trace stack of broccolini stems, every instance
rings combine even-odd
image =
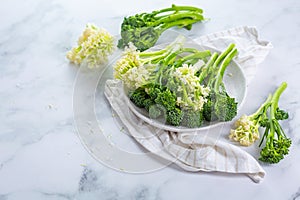
[[[212,52],[208,50],[201,51],[194,48],[185,48],[180,38],[174,42],[161,50],[142,52],[138,51],[136,47],[131,44],[125,50],[122,57],[117,62],[114,67],[114,77],[123,81],[128,91],[128,95],[131,101],[138,107],[146,109],[150,118],[154,119],[173,126],[181,126],[191,128],[201,127],[206,122],[221,121],[231,121],[237,114],[237,103],[234,97],[231,97],[227,92],[223,81],[223,77],[226,69],[232,60],[238,54],[235,44],[230,44],[222,53]],[[288,113],[278,108],[278,102],[281,94],[288,85],[284,82],[266,101],[255,113],[249,116],[244,115],[235,122],[235,129],[232,129],[229,136],[232,140],[240,142],[241,145],[248,146],[254,143],[260,136],[259,131],[260,127],[265,128],[265,130],[259,146],[264,145],[260,154],[259,160],[269,163],[277,163],[281,160],[288,154],[291,141],[285,134],[278,121],[283,120],[288,118]]]
[[[237,52],[234,44],[230,44],[222,53],[212,52],[208,50],[200,51],[194,48],[187,48],[183,47],[183,42],[179,39],[163,49],[156,51],[139,52],[133,45],[126,49],[121,59],[119,59],[114,67],[115,71],[114,77],[122,80],[129,91],[128,95],[130,99],[135,105],[148,111],[150,118],[156,119],[174,126],[183,126],[191,128],[200,127],[204,121],[230,121],[237,115],[237,103],[234,98],[229,96],[224,85],[223,80],[224,72]]]

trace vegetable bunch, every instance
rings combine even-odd
[[[74,47],[67,53],[66,57],[73,63],[78,65],[85,62],[89,68],[93,68],[98,66],[101,64],[106,62],[109,55],[113,53],[114,49],[115,49],[114,38],[110,33],[103,29],[99,28],[93,24],[87,24],[85,29],[82,34],[79,38],[77,42],[78,46]]]
[[[285,157],[289,152],[289,148],[291,145],[291,140],[285,135],[284,131],[278,121],[288,119],[289,115],[286,111],[282,110],[278,107],[278,103],[280,96],[287,86],[287,82],[283,82],[274,93],[269,95],[267,99],[255,113],[249,116],[243,115],[235,124],[235,129],[232,129],[229,137],[235,141],[241,142],[240,143],[245,146],[248,146],[254,143],[259,137],[259,127],[265,128],[264,133],[259,146],[263,146],[262,145],[265,140],[265,146],[261,149],[259,160],[272,164],[277,163]]]
[[[138,14],[124,18],[121,27],[121,38],[118,43],[118,48],[123,48],[131,42],[138,48],[136,49],[143,51],[153,46],[157,41],[160,35],[166,30],[170,28],[175,26],[189,30],[192,28],[192,24],[196,22],[204,20],[203,13],[202,9],[190,6],[177,6],[173,4],[170,8],[163,9],[149,13],[144,13]]]
[[[223,81],[224,72],[231,61],[238,52],[234,44],[229,45],[227,49],[221,53],[212,53],[208,50],[200,51],[194,48],[184,48],[182,40],[178,39],[176,41],[163,49],[155,51],[140,52],[131,44],[126,48],[122,58],[116,62],[114,75],[116,79],[122,79],[128,90],[128,95],[130,99],[135,105],[148,111],[150,117],[174,126],[183,126],[191,128],[200,127],[204,121],[230,121],[237,113],[237,103],[234,98],[230,97],[225,88]]]

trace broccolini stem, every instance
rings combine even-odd
[[[192,21],[187,21],[188,23],[189,24],[183,23],[187,25],[204,19],[203,15],[200,14],[195,12],[185,12],[183,13],[178,13],[169,15],[158,20],[152,23],[153,28],[154,27],[164,23],[165,27],[163,27],[164,30],[177,25],[181,25],[183,21],[184,20],[188,20],[190,19]]]
[[[181,11],[196,11],[200,13],[203,13],[203,10],[199,8],[191,6],[178,6],[174,4],[171,5],[173,6],[169,8],[165,8],[158,11],[154,11],[154,14],[157,14],[165,12],[174,11],[176,12]]]
[[[227,48],[226,50],[222,52],[215,62],[214,65],[217,66],[218,66],[223,59],[230,53],[235,46],[235,44],[231,43]]]
[[[259,108],[257,112],[252,115],[252,116],[261,114],[259,113],[261,112],[265,112],[270,105],[271,107],[270,109],[269,126],[266,127],[264,134],[261,141],[259,145],[259,147],[261,146],[265,138],[267,139],[266,145],[267,144],[273,146],[274,133],[276,132],[278,137],[278,138],[282,137],[281,133],[283,133],[283,136],[286,137],[284,132],[281,127],[278,123],[275,117],[275,113],[278,106],[278,103],[280,96],[287,86],[287,82],[283,82],[279,88],[277,89],[273,95],[272,97],[271,93],[268,98],[264,104]],[[268,140],[270,141],[272,142],[268,142]]]
[[[278,103],[280,96],[287,87],[287,83],[285,82],[283,82],[275,92],[272,98],[272,102],[271,106],[270,117],[272,120],[275,119],[276,119],[275,116],[276,110],[278,107]]]
[[[238,52],[236,48],[234,48],[230,53],[226,55],[226,56],[222,62],[218,72],[217,78],[215,83],[214,88],[215,91],[219,91],[219,87],[222,82],[224,74],[225,71],[227,67],[230,63],[233,58]]]
[[[276,121],[276,117],[275,116],[276,110],[278,107],[278,102],[280,97],[283,92],[287,87],[287,83],[285,82],[283,82],[275,92],[273,95],[271,102],[270,115],[269,121],[270,125],[270,134],[268,136],[272,141],[274,137],[275,127],[274,121]],[[280,133],[281,132],[275,132],[278,134]],[[278,135],[278,139],[280,136]]]
[[[139,53],[139,55],[140,57],[149,56],[159,55],[164,53],[165,51],[166,53],[166,49],[161,49],[163,50],[153,51],[144,51]]]
[[[270,115],[269,121],[270,127],[270,131],[268,135],[267,136],[267,142],[269,138],[270,141],[272,141],[267,143],[272,147],[273,147],[273,143],[275,131],[277,133],[279,139],[280,136],[278,134],[280,134],[280,131],[279,133],[274,130],[276,130],[275,124],[274,121],[277,121],[275,117],[276,110],[278,106],[278,103],[280,96],[285,89],[286,89],[287,85],[286,81],[285,83],[284,81],[275,92],[273,95],[271,102]]]
[[[268,98],[266,100],[260,107],[257,111],[250,116],[249,117],[253,119],[258,119],[256,118],[262,114],[267,111],[268,107],[271,106],[272,94],[269,94]]]
[[[171,52],[175,51],[175,52],[179,49],[181,49],[185,40],[186,39],[182,36],[179,36],[175,39],[176,40],[164,48],[160,50],[156,51],[144,51],[139,53],[139,56],[150,56],[163,54],[167,52],[169,54]]]
[[[197,59],[192,59],[188,61],[190,62],[185,62],[189,65],[194,65],[200,60],[196,58]]]
[[[151,62],[157,63],[154,61],[158,60],[159,61],[164,58],[167,54],[168,53],[164,53],[159,55],[153,56],[152,56],[148,58],[140,59],[142,60],[142,64],[145,64]]]
[[[169,22],[167,23],[162,25],[161,27],[160,25],[161,31],[162,32],[163,32],[168,29],[175,26],[179,26],[180,28],[183,27],[190,25],[199,21],[203,20],[203,17],[199,19],[189,19],[185,18],[176,20],[177,21]]]
[[[231,43],[227,48],[227,49],[220,54],[213,65],[210,67],[208,72],[209,78],[208,77],[209,81],[208,86],[212,88],[213,88],[213,83],[214,85],[215,78],[218,74],[218,69],[217,69],[220,63],[232,50],[235,46],[235,44]]]
[[[163,9],[158,11],[153,11],[152,14],[153,14],[155,19],[158,20],[165,17],[176,13],[191,12],[199,12],[197,13],[202,14],[203,12],[203,10],[199,8],[190,6],[177,6],[173,4],[172,7]],[[169,13],[172,12],[173,10],[173,13]]]
[[[165,58],[164,62],[165,64],[169,64],[173,62],[179,54],[184,53],[194,53],[191,55],[193,55],[200,52],[200,51],[194,48],[182,48],[170,54]]]
[[[193,103],[188,97],[187,88],[186,90],[186,86],[182,81],[181,87],[182,85],[183,93],[183,98],[185,102],[187,102],[188,105],[192,105]]]
[[[178,60],[176,64],[178,66],[180,66],[185,62],[192,59],[202,59],[207,57],[211,55],[211,52],[208,50],[204,51],[200,51],[196,53],[186,56]]]
[[[269,127],[266,127],[266,128],[264,132],[263,136],[259,144],[259,146],[260,148],[262,144],[265,138],[266,138],[269,131]]]
[[[199,76],[200,82],[201,84],[207,76],[210,68],[211,68],[211,67],[215,62],[218,56],[218,53],[214,52],[210,58],[209,60],[204,67],[202,72],[201,72]]]

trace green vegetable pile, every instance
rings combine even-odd
[[[144,51],[154,46],[162,33],[173,26],[190,30],[193,24],[205,20],[202,9],[191,6],[178,6],[174,4],[170,7],[148,13],[142,13],[131,16],[125,17],[121,25],[121,38],[118,42],[118,47],[124,49],[122,57],[117,61],[114,67],[114,78],[122,80],[130,100],[138,107],[146,110],[149,117],[169,125],[192,128],[201,127],[204,123],[230,121],[237,115],[237,103],[235,98],[229,95],[223,81],[224,74],[231,61],[238,53],[235,44],[231,44],[221,53],[213,52],[206,50],[201,51],[195,48],[184,47],[183,37],[179,37],[171,44],[159,50]],[[269,163],[277,163],[285,157],[289,152],[291,141],[285,134],[279,121],[288,119],[288,113],[278,107],[278,102],[282,92],[287,88],[287,83],[283,82],[274,93],[270,95],[257,111],[251,115],[244,115],[236,121],[234,129],[230,130],[229,138],[245,146],[250,146],[260,138],[260,130],[265,129],[259,144],[261,148],[259,160]],[[116,46],[114,38],[110,33],[92,24],[88,24],[79,39],[76,46],[69,51],[66,56],[73,63],[78,65],[85,64],[90,68],[103,66],[113,52]]]
[[[269,95],[267,99],[255,113],[249,116],[243,115],[236,123],[236,129],[232,129],[229,137],[234,140],[239,142],[243,145],[248,146],[252,144],[255,140],[259,139],[259,127],[265,128],[263,136],[259,145],[261,147],[265,141],[264,146],[261,150],[259,160],[272,164],[277,163],[281,160],[289,153],[289,149],[291,145],[291,140],[285,135],[284,131],[278,121],[288,119],[289,115],[286,111],[282,110],[278,107],[278,103],[280,96],[287,86],[287,82],[283,82],[274,93]]]
[[[206,121],[230,121],[237,115],[237,103],[234,98],[229,96],[224,85],[223,80],[224,72],[237,52],[234,44],[230,44],[222,53],[212,53],[208,50],[200,51],[194,48],[184,48],[182,39],[178,38],[175,42],[160,50],[155,51],[139,52],[132,43],[125,51],[121,59],[119,59],[114,67],[115,70],[114,77],[123,81],[128,90],[128,95],[130,99],[136,106],[147,110],[149,117],[170,125],[177,126],[182,126],[191,128],[200,127]]]
[[[149,13],[144,13],[133,15],[134,16],[125,17],[121,26],[121,38],[118,43],[118,48],[123,48],[131,42],[138,48],[136,49],[143,51],[155,45],[160,35],[166,30],[172,27],[176,26],[180,28],[185,28],[188,30],[190,30],[195,22],[203,21],[204,19],[203,14],[202,16],[203,11],[202,9],[190,6],[177,6],[173,4],[170,8],[163,9]]]

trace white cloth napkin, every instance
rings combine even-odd
[[[131,135],[144,147],[155,154],[173,162],[185,170],[190,171],[209,171],[229,173],[246,174],[255,182],[259,182],[264,178],[265,172],[256,160],[248,153],[237,146],[228,143],[218,139],[223,130],[223,126],[220,126],[200,132],[171,132],[154,127],[144,122],[133,114],[128,107],[126,103],[127,99],[122,88],[122,82],[117,80],[107,80],[105,87],[105,95],[114,110]],[[255,70],[258,63],[262,62],[268,53],[272,46],[269,42],[259,40],[257,30],[253,27],[238,27],[231,29],[203,36],[195,39],[198,44],[209,46],[222,51],[231,43],[235,43],[239,52],[238,58],[235,59],[243,69],[248,82],[255,74]]]

